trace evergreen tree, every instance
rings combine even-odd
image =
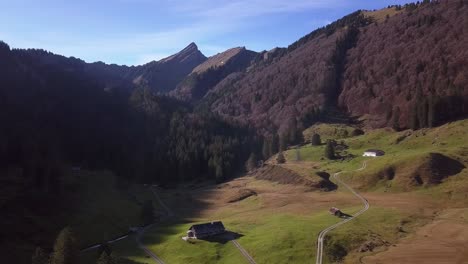
[[[145,201],[142,207],[141,214],[141,220],[144,225],[146,225],[150,224],[154,222],[154,209],[153,204],[151,200],[146,200],[148,201]]]
[[[99,247],[97,250],[97,256],[100,257],[103,253],[107,253],[105,254],[110,255],[112,253],[112,249],[111,248],[107,242],[103,242]]]
[[[287,138],[285,134],[281,134],[279,137],[279,149],[280,153],[281,151],[285,151],[287,148]]]
[[[418,105],[418,113],[419,127],[422,128],[427,127],[428,125],[427,119],[428,115],[428,111],[427,102],[426,100],[421,100]]]
[[[79,264],[79,247],[75,236],[70,227],[65,227],[59,234],[54,245],[53,254],[52,252],[50,264]]]
[[[311,139],[311,142],[312,146],[316,146],[321,145],[321,138],[319,134],[315,133],[314,133]]]
[[[400,115],[400,108],[398,107],[396,107],[393,115],[393,123],[392,127],[396,130],[399,131],[400,129],[400,121],[399,123]]]
[[[284,156],[283,152],[279,152],[277,158],[277,163],[282,164],[286,162],[286,160]]]
[[[279,138],[278,134],[275,133],[273,136],[271,144],[270,152],[271,154],[272,155],[278,152],[279,150]]]
[[[334,159],[335,157],[335,151],[333,141],[329,140],[327,140],[325,151],[325,157],[329,159]]]
[[[351,134],[351,136],[354,136],[352,137],[362,135],[364,134],[364,131],[360,129],[354,129]]]
[[[428,100],[428,127],[434,127],[436,124],[436,112],[435,108],[436,100],[431,96]]]
[[[102,252],[102,253],[99,258],[97,262],[97,264],[118,264],[123,262],[114,254],[115,253],[109,254],[105,252]]]
[[[219,164],[216,168],[216,172],[215,176],[216,178],[216,182],[218,182],[218,183],[223,181],[224,180],[224,176],[222,167]]]
[[[266,137],[265,136],[263,143],[262,152],[264,160],[267,160],[270,156],[271,158],[271,154],[270,149],[271,149],[269,139]]]
[[[254,152],[252,152],[249,158],[246,163],[246,167],[247,171],[251,171],[257,167],[257,158]]]
[[[413,130],[417,130],[419,127],[419,117],[417,111],[417,107],[413,107],[413,110],[411,111],[410,118],[410,128]]]
[[[48,264],[49,258],[48,260],[48,256],[41,247],[37,247],[32,257],[32,259],[31,263],[34,264]]]
[[[106,252],[102,252],[100,255],[99,259],[97,260],[97,264],[111,264],[112,262],[111,263],[111,258]]]

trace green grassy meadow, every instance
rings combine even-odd
[[[253,257],[259,263],[309,263],[315,260],[317,235],[323,229],[341,220],[327,213],[328,207],[317,208],[306,213],[297,214],[287,209],[288,203],[278,207],[271,206],[268,202],[269,196],[259,194],[236,203],[209,209],[211,213],[210,217],[200,216],[176,218],[158,225],[149,230],[142,240],[156,254],[168,263],[246,263],[242,256],[232,243],[197,241],[192,243],[186,242],[181,239],[191,224],[209,221],[213,219],[221,220],[230,231],[240,234],[238,241]],[[344,181],[365,191],[383,195],[391,181],[378,179],[377,174],[384,169],[391,166],[405,170],[419,164],[431,152],[441,153],[468,166],[468,147],[465,141],[465,136],[468,131],[468,119],[444,125],[438,128],[396,132],[390,129],[381,129],[370,131],[364,135],[336,139],[343,142],[349,147],[344,154],[355,155],[351,158],[340,160],[327,160],[324,156],[324,146],[304,146],[299,149],[301,160],[293,162],[300,167],[301,163],[310,165],[306,170],[327,172],[348,171],[340,176]],[[337,261],[336,257],[345,251],[344,263],[357,263],[360,257],[378,252],[384,248],[379,248],[374,252],[357,253],[356,249],[375,235],[390,245],[431,219],[429,216],[410,212],[389,206],[371,205],[370,209],[361,216],[330,232],[327,236],[325,250],[325,264]],[[388,192],[395,193],[409,191],[415,195],[434,202],[439,198],[450,199],[465,204],[467,199],[468,173],[466,168],[458,174],[450,177],[438,185],[416,187],[410,190],[394,184]],[[114,245],[116,252],[120,255],[137,262],[150,263],[143,253],[130,238]],[[182,201],[190,206],[190,201],[199,197],[188,196],[177,201],[171,201],[176,196],[182,196],[190,190],[167,190],[160,196],[175,208]],[[342,193],[351,200],[353,205],[344,205],[336,201],[337,206],[344,211],[351,214],[362,208],[360,201],[350,196],[344,188],[338,188],[337,194]],[[327,131],[324,137],[332,139],[339,129],[351,130],[355,128],[328,126],[321,124],[319,130],[308,131]],[[385,157],[367,158],[361,156],[364,151],[370,148],[383,149],[386,153]],[[252,181],[249,188],[261,188],[267,185],[279,192],[285,187],[278,184],[259,181]],[[296,158],[295,148],[285,152],[288,164]],[[365,160],[368,160],[367,170],[355,172]],[[319,199],[326,199],[333,193],[322,193]],[[398,231],[404,221],[405,232]],[[448,190],[451,196],[447,198]]]
[[[338,143],[342,141],[350,148],[346,150],[346,154],[354,155],[354,158],[341,160],[329,160],[324,157],[325,145],[317,146],[306,145],[300,148],[300,156],[302,161],[311,162],[316,162],[315,168],[318,172],[320,170],[332,173],[339,171],[353,171],[360,167],[364,160],[369,160],[366,170],[359,172],[355,172],[349,173],[344,176],[345,179],[361,189],[373,190],[384,190],[389,182],[380,180],[376,175],[384,169],[391,166],[403,169],[413,167],[421,162],[430,153],[440,153],[454,159],[459,161],[468,167],[468,144],[466,141],[466,134],[468,131],[468,119],[455,122],[449,123],[440,127],[415,131],[406,131],[396,132],[390,129],[381,129],[370,131],[364,135],[349,138],[337,139]],[[386,152],[384,156],[376,158],[368,158],[362,157],[362,153],[369,148],[380,149]],[[454,181],[459,183],[461,180],[453,178],[466,178],[468,172],[466,168],[456,177],[452,177],[445,181],[449,182]],[[286,152],[286,156],[287,160],[294,160],[296,156],[296,149],[291,149]],[[396,183],[392,185],[391,191],[407,191]],[[334,131],[335,128],[324,129],[325,124],[320,124],[321,131]]]
[[[79,176],[82,186],[80,189],[80,199],[79,206],[74,214],[70,218],[69,222],[77,234],[81,245],[84,247],[112,239],[128,233],[130,227],[141,225],[140,215],[142,203],[147,200],[152,200],[156,211],[159,205],[148,187],[140,185],[133,185],[123,189],[116,188],[115,176],[111,173],[107,172],[94,172],[82,171]],[[97,254],[95,249],[82,255],[81,263],[95,263],[97,259]],[[135,240],[126,239],[124,243],[128,245],[133,245]]]

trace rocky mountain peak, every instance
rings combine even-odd
[[[187,46],[183,49],[177,53],[166,58],[161,60],[160,62],[164,62],[176,61],[180,62],[188,59],[205,60],[206,58],[199,50],[197,45],[193,42]]]

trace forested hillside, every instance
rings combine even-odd
[[[221,53],[215,55],[209,58],[203,63],[197,66],[183,81],[179,83],[176,89],[171,92],[172,95],[182,100],[192,102],[196,102],[205,96],[206,93],[208,92],[222,80],[230,74],[236,72],[243,72],[251,63],[256,56],[258,54],[243,47],[238,48],[233,48]]]
[[[29,256],[36,245],[50,246],[56,231],[67,224],[62,214],[70,215],[74,213],[77,197],[80,193],[76,184],[71,185],[69,177],[72,173],[72,168],[90,171],[108,170],[117,175],[117,182],[138,183],[157,183],[163,185],[170,185],[183,182],[200,180],[222,181],[243,169],[243,163],[256,145],[255,133],[234,123],[230,124],[210,113],[195,112],[188,105],[167,97],[158,95],[152,89],[135,87],[131,89],[122,80],[116,80],[117,86],[109,87],[109,78],[97,78],[94,73],[89,73],[82,61],[63,57],[37,50],[11,50],[5,43],[0,42],[0,102],[2,109],[0,116],[2,127],[0,131],[0,207],[2,213],[0,224],[6,228],[2,229],[0,244],[5,247],[14,241],[22,241],[19,248],[4,254],[4,260],[14,264],[17,258],[16,254]],[[23,225],[37,227],[36,233],[24,238],[20,233],[29,231]],[[57,219],[49,224],[36,224],[39,220],[45,223],[52,218]],[[80,181],[75,177],[72,182]]]
[[[339,88],[346,50],[354,45],[358,32],[358,28],[371,22],[359,12],[355,12],[323,28],[316,30],[285,49],[278,49],[268,53],[264,53],[247,72],[229,76],[225,81],[220,82],[206,98],[207,103],[212,110],[227,118],[242,121],[253,125],[265,134],[283,134],[290,138],[294,139],[296,133],[321,118],[325,112],[333,110],[336,106],[335,101],[339,93]]]
[[[375,127],[390,126],[397,128],[410,128],[431,127],[468,113],[468,47],[468,3],[464,1],[445,1],[429,3],[425,0],[422,4],[408,6],[402,13],[386,18],[382,23],[375,23],[362,29],[355,47],[349,50],[343,78],[342,91],[339,102],[340,106],[353,115],[361,116],[367,115],[368,124]]]
[[[466,29],[468,14],[468,3],[464,1],[422,1],[424,2],[390,7],[386,10],[366,12],[358,11],[311,33],[284,49],[275,49],[258,57],[249,71],[232,74],[218,84],[205,98],[201,104],[228,119],[240,120],[254,126],[265,134],[279,133],[285,138],[295,138],[291,135],[318,120],[331,120],[346,122],[358,118],[367,126],[374,128],[388,126],[398,129],[435,126],[468,114],[467,59],[468,33]]]

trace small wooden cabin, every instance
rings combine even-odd
[[[192,225],[187,232],[187,238],[192,239],[197,239],[222,234],[226,232],[225,228],[222,222],[220,221],[215,221],[213,222],[200,224]]]
[[[369,149],[364,152],[363,156],[375,157],[379,156],[383,156],[385,153],[384,151],[375,149]]]
[[[335,207],[333,207],[329,209],[329,213],[335,216],[341,217],[342,213],[341,210]]]

